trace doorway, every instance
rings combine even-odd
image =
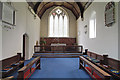
[[[25,34],[27,33],[23,34],[23,60],[27,60],[29,57],[29,38],[27,34]]]

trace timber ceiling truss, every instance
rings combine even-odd
[[[84,11],[89,7],[89,5],[93,2],[88,0],[85,2],[79,2],[82,0],[74,0],[74,2],[68,2],[66,1],[62,2],[64,1],[58,2],[49,2],[51,1],[47,2],[44,2],[44,0],[41,0],[41,2],[28,2],[29,6],[31,6],[31,7],[37,15],[41,18],[43,14],[44,14],[46,10],[54,6],[59,6],[64,7],[70,10],[70,12],[71,10],[74,15],[75,15],[76,19],[76,21],[79,17],[80,15],[82,19],[84,18],[83,13],[84,15]]]

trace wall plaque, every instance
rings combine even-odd
[[[108,5],[105,6],[105,26],[109,27],[112,26],[113,23],[115,23],[115,3],[114,2],[110,2],[106,4]]]

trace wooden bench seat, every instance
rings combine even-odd
[[[100,80],[98,79],[110,80],[111,76],[111,75],[106,72],[91,62],[82,56],[79,57],[80,60],[79,65],[80,63],[79,68],[79,69],[84,68],[90,75],[91,76],[95,79]],[[86,67],[86,65],[87,65],[87,66]]]
[[[29,78],[36,69],[40,69],[40,56],[35,58],[26,65],[19,70],[18,71],[18,75],[17,79],[20,80],[24,80]],[[36,65],[37,66],[33,67],[34,63]]]
[[[94,58],[101,61],[99,62],[101,63],[95,63],[94,61],[87,59],[91,62],[94,63],[94,64],[102,69],[111,75],[111,78],[115,80],[119,80],[120,78],[120,61],[118,60],[112,59],[114,58],[109,58],[108,55],[101,55],[88,51],[87,54],[89,57]],[[119,74],[116,73],[117,71],[118,73]]]
[[[21,54],[22,53],[16,53],[18,54],[14,56],[0,61],[0,62],[2,65],[1,64],[2,67],[0,71],[2,74],[2,78],[3,78],[7,77],[11,74],[16,70],[24,66],[24,61],[22,61]]]

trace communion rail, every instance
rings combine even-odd
[[[34,53],[82,53],[83,49],[83,46],[79,45],[70,45],[62,46],[64,45],[56,46],[58,45],[53,46],[49,45],[41,46],[43,45],[37,46],[35,44],[34,49]]]

